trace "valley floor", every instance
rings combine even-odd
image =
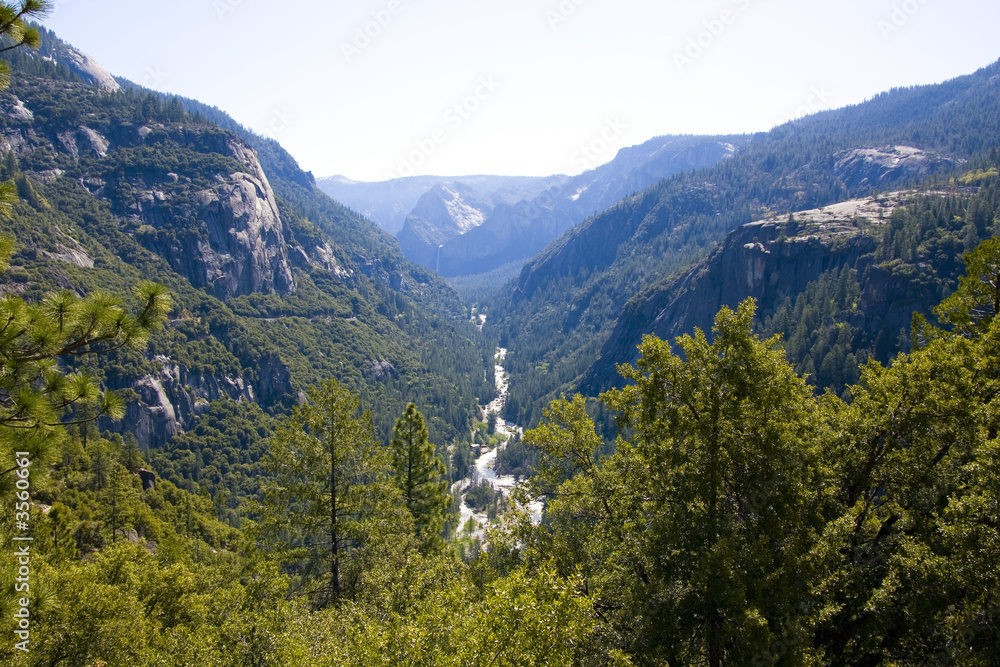
[[[483,413],[496,415],[496,432],[505,439],[499,446],[492,448],[482,446],[474,463],[473,476],[459,481],[452,485],[451,494],[462,494],[459,529],[464,531],[472,519],[470,535],[476,539],[483,539],[490,520],[486,512],[477,512],[467,504],[465,494],[469,489],[483,481],[489,482],[493,488],[508,498],[517,486],[517,481],[513,475],[501,475],[496,472],[495,465],[498,452],[518,434],[523,434],[523,428],[499,417],[503,410],[509,391],[509,379],[504,365],[507,349],[498,348],[494,370],[496,379],[497,397],[483,408]],[[543,508],[542,502],[534,502],[528,507],[536,524],[540,522]]]

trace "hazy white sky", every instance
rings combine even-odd
[[[47,26],[117,74],[152,88],[188,96],[222,108],[243,125],[274,137],[316,176],[340,174],[363,181],[413,173],[451,175],[577,173],[612,159],[617,149],[664,134],[758,132],[806,112],[852,104],[895,86],[937,82],[974,71],[1000,59],[1000,4],[994,0],[430,0],[301,0],[294,4],[260,0],[57,0]]]

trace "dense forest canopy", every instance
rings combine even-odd
[[[12,665],[635,665],[994,665],[1000,663],[1000,464],[1000,191],[995,68],[941,86],[894,91],[864,104],[784,126],[717,167],[672,178],[594,217],[530,262],[505,297],[468,309],[441,278],[404,260],[392,238],[325,196],[277,143],[254,136],[215,109],[120,82],[118,91],[95,89],[60,61],[60,41],[25,24],[15,7],[0,3],[0,29],[17,48],[4,54],[12,82],[0,96],[0,294],[0,662]],[[676,280],[724,234],[757,217],[822,206],[872,189],[837,172],[836,155],[880,142],[912,142],[939,153],[936,173],[893,176],[908,189],[885,220],[851,222],[862,248],[786,297],[713,309],[714,323],[669,340],[645,335],[633,363],[620,363],[616,386],[596,396],[558,392],[579,385],[615,321],[641,314],[643,301],[678,288]],[[509,350],[513,385],[506,413],[533,427],[524,432],[483,409],[504,383],[493,336]],[[508,495],[477,476],[472,447],[496,455],[495,468],[522,482]],[[905,328],[867,305],[876,291],[906,311]],[[482,532],[458,519],[463,505],[497,519]],[[261,241],[248,250],[228,238],[236,228]],[[18,6],[29,16],[46,6],[27,0]]]

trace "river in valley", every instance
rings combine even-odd
[[[463,533],[471,517],[475,519],[475,526],[471,536],[481,539],[489,522],[486,512],[475,512],[466,502],[464,493],[474,484],[484,481],[490,482],[493,488],[506,496],[510,495],[518,483],[512,475],[498,475],[495,469],[497,454],[517,434],[524,433],[520,427],[504,420],[499,416],[504,407],[509,389],[509,380],[504,366],[507,350],[503,348],[498,348],[495,358],[494,368],[497,397],[483,409],[487,416],[491,414],[496,415],[496,433],[502,436],[502,442],[495,448],[481,447],[473,463],[475,471],[474,477],[464,479],[453,484],[451,491],[453,495],[462,495],[458,532]],[[543,508],[541,502],[534,502],[529,507],[535,522],[540,521]]]

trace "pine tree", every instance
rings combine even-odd
[[[136,436],[130,431],[125,434],[120,456],[121,463],[133,474],[137,473],[139,469],[146,465],[139,447]]]
[[[98,291],[82,298],[70,292],[51,294],[37,304],[29,304],[19,297],[5,296],[0,299],[0,442],[16,438],[22,447],[37,449],[54,436],[60,436],[65,413],[75,405],[76,415],[70,423],[89,423],[103,416],[119,419],[124,413],[124,403],[116,393],[102,391],[95,377],[85,372],[67,373],[58,363],[61,358],[83,358],[124,348],[143,349],[152,331],[161,326],[171,306],[171,299],[162,284],[141,283],[134,292],[142,305],[136,315],[129,314],[116,296]]]
[[[29,21],[41,18],[48,14],[52,4],[45,0],[22,0],[18,3],[0,2],[0,53],[16,49],[23,46],[33,49],[37,48],[41,41],[38,29],[29,25]],[[0,90],[7,88],[10,83],[10,66],[5,62],[0,60]]]
[[[108,457],[104,444],[99,442],[93,453],[91,466],[91,470],[95,487],[99,491],[103,490],[107,483],[111,462]]]
[[[646,664],[772,664],[772,646],[789,645],[788,663],[799,662],[795,622],[804,602],[803,558],[817,513],[815,449],[823,437],[818,402],[808,385],[789,366],[776,339],[761,340],[752,333],[756,305],[750,298],[735,312],[724,307],[717,317],[712,344],[701,330],[677,340],[678,352],[662,340],[646,336],[637,365],[618,367],[630,385],[604,394],[601,401],[619,414],[620,433],[613,456],[598,458],[603,445],[582,397],[553,401],[539,426],[525,434],[525,442],[539,450],[537,472],[526,487],[534,499],[547,499],[546,519],[539,527],[521,527],[517,537],[527,558],[551,559],[561,570],[579,572],[603,617],[625,636],[631,653],[657,656]]]
[[[308,391],[309,401],[299,408],[279,427],[270,442],[265,462],[274,479],[265,489],[263,501],[255,504],[254,511],[261,518],[257,529],[266,547],[300,575],[300,592],[308,596],[315,607],[324,608],[336,602],[345,591],[346,566],[355,562],[357,554],[382,531],[393,532],[399,524],[397,511],[398,495],[390,481],[391,463],[388,449],[375,443],[370,412],[359,413],[359,397],[333,379]]]
[[[136,487],[137,479],[125,468],[119,464],[112,464],[112,468],[109,476],[107,485],[101,494],[106,525],[110,528],[111,543],[115,543],[119,534],[125,534],[134,514],[134,509],[139,500],[139,492]]]
[[[432,546],[439,541],[448,510],[453,502],[448,492],[448,484],[444,478],[445,466],[435,452],[434,445],[428,441],[428,431],[423,416],[414,403],[409,403],[402,417],[398,419],[393,431],[392,450],[396,484],[402,492],[407,507],[414,519],[417,537],[427,546]]]

